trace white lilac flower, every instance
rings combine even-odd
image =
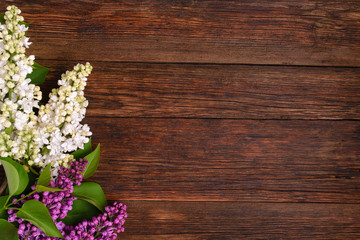
[[[58,168],[62,165],[67,165],[73,159],[71,155],[66,153],[72,152],[79,148],[81,148],[88,142],[91,135],[89,127],[80,123],[85,116],[86,108],[89,102],[85,99],[83,90],[86,84],[87,78],[93,68],[88,62],[87,65],[77,64],[72,71],[67,71],[58,82],[60,87],[53,90],[50,94],[48,103],[44,106],[40,106],[38,117],[38,135],[43,136],[36,140],[40,147],[45,147],[49,150],[43,153],[41,158],[45,165],[52,164],[53,167]]]
[[[89,127],[80,123],[84,117],[88,103],[84,96],[84,89],[86,85],[87,77],[91,72],[92,68],[89,63],[76,65],[72,71],[67,71],[58,82],[59,88],[53,89],[48,103],[44,106],[39,107],[39,101],[43,98],[39,87],[34,85],[27,76],[31,73],[35,57],[31,55],[27,57],[24,53],[31,43],[26,35],[28,28],[23,22],[23,17],[19,16],[20,10],[14,6],[9,6],[4,16],[5,23],[0,25],[0,156],[12,158],[30,166],[35,165],[41,167],[51,164],[53,168],[53,177],[61,166],[67,166],[75,158],[69,153],[83,147],[88,141],[91,134]],[[34,112],[34,108],[39,108],[37,117]]]
[[[38,157],[32,153],[38,153],[39,149],[36,143],[33,139],[37,137],[37,132],[30,128],[36,126],[36,118],[32,109],[38,107],[38,103],[41,98],[38,87],[30,83],[30,79],[25,77],[32,72],[32,67],[34,60],[33,56],[25,57],[25,49],[30,43],[25,35],[27,28],[23,23],[23,17],[19,16],[20,10],[13,6],[9,6],[4,16],[5,23],[0,25],[0,99],[1,103],[0,114],[0,156],[5,157],[10,157],[22,161],[32,161]]]

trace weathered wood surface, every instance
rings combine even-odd
[[[94,70],[88,81],[86,95],[90,104],[86,116],[129,117],[164,117],[209,118],[276,119],[360,119],[360,69],[356,68],[287,67],[281,66],[212,65],[164,64],[116,63],[93,62]],[[45,88],[56,87],[56,79],[60,78],[61,73],[71,69],[77,62],[65,61],[49,61],[43,60],[39,63],[55,68],[48,78],[49,82]]]
[[[101,184],[110,199],[120,198],[126,200],[215,201],[272,202],[315,202],[360,203],[360,160],[360,138],[359,134],[360,122],[350,121],[252,121],[205,119],[199,119],[97,118],[89,117],[86,121],[93,129],[93,142],[102,141],[102,160],[94,179]]]
[[[360,225],[360,206],[356,204],[302,204],[286,203],[282,204],[266,203],[213,202],[172,202],[150,201],[126,201],[132,218],[128,219],[128,231],[119,239],[144,240],[152,239],[157,240],[177,239],[182,240],[198,240],[203,239],[214,240],[243,239],[325,239],[359,239]]]
[[[321,0],[286,0],[274,1],[270,0],[222,1],[211,0],[207,1],[167,1],[163,0],[149,1],[105,1],[93,0],[71,1],[31,1],[8,0],[0,2],[0,8],[4,9],[7,4],[16,4],[22,9],[27,21],[33,22],[29,35],[34,43],[29,51],[44,59],[64,59],[114,61],[159,62],[237,63],[256,64],[306,65],[349,66],[360,66],[360,2],[355,0],[348,1],[338,0],[333,1]]]

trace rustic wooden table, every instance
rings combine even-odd
[[[86,119],[93,132],[93,142],[102,144],[101,161],[98,171],[92,179],[102,185],[108,199],[126,202],[129,212],[125,233],[118,239],[190,239],[360,239],[360,1],[328,0],[311,0],[173,1],[168,0],[140,1],[90,0],[74,1],[2,0],[0,6],[3,12],[7,5],[15,4],[21,9],[26,20],[32,23],[28,35],[33,43],[27,53],[36,55],[38,63],[53,68],[44,87],[45,92],[54,87],[61,73],[72,68],[77,62],[91,62],[94,67],[93,74],[89,77],[86,95],[90,102]]]

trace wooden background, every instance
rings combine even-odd
[[[28,35],[33,43],[27,53],[35,55],[40,64],[53,68],[43,89],[54,87],[61,73],[72,68],[75,63],[89,61],[94,67],[93,74],[89,77],[86,95],[90,102],[86,119],[93,132],[93,142],[102,144],[100,167],[92,180],[101,184],[108,199],[123,201],[128,205],[129,217],[126,223],[126,231],[118,239],[145,240],[180,239],[360,239],[360,1],[326,0],[309,0],[175,1],[165,0],[143,1],[88,0],[76,1],[5,0],[0,2],[1,12],[11,3],[20,7],[26,20],[32,23]]]

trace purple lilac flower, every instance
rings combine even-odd
[[[43,202],[48,207],[50,215],[54,220],[57,227],[66,240],[112,240],[117,238],[117,233],[123,232],[125,219],[127,217],[126,206],[121,203],[116,202],[111,206],[107,206],[104,213],[96,217],[93,217],[91,221],[84,220],[76,226],[67,226],[60,220],[66,217],[68,211],[72,209],[73,201],[77,199],[71,196],[74,184],[80,185],[83,178],[82,172],[83,172],[87,164],[87,159],[81,159],[78,161],[71,162],[69,169],[62,167],[59,171],[58,178],[50,183],[49,187],[56,187],[66,189],[65,191],[57,192],[38,192],[21,201],[14,204],[15,207],[20,207],[28,200],[34,199]],[[18,232],[20,240],[59,240],[59,238],[46,236],[41,230],[32,224],[21,219],[16,216],[16,211],[12,209],[8,210],[9,215],[8,222],[19,222],[19,228]],[[36,186],[32,186],[33,191]],[[17,200],[14,198],[13,202]]]
[[[75,227],[71,226],[66,226],[64,231],[68,234],[65,236],[65,240],[78,240],[82,239],[97,240],[115,240],[117,237],[117,233],[124,232],[124,227],[125,219],[127,216],[127,211],[126,213],[127,206],[121,203],[115,202],[112,206],[107,206],[105,209],[106,212],[96,217],[93,217],[91,221],[84,220]]]
[[[77,199],[71,196],[74,184],[80,185],[83,178],[82,173],[88,163],[86,159],[81,159],[78,161],[74,161],[70,163],[70,168],[62,167],[59,171],[58,178],[50,183],[49,187],[57,187],[62,189],[66,189],[65,191],[37,192],[22,200],[14,204],[14,207],[20,208],[26,201],[34,199],[42,202],[49,210],[49,212],[54,221],[65,218],[68,211],[72,209],[73,201]],[[8,211],[9,216],[8,221],[11,222],[15,221],[19,223],[19,239],[45,239],[46,236],[44,232],[32,224],[21,219],[16,216],[16,211],[10,208]],[[63,230],[66,225],[60,221],[59,222],[55,222],[59,230],[62,234],[66,234]],[[31,186],[33,191],[36,185]],[[58,239],[56,238],[46,238],[49,239]],[[15,202],[16,198],[12,201]],[[20,196],[24,198],[24,195]]]

